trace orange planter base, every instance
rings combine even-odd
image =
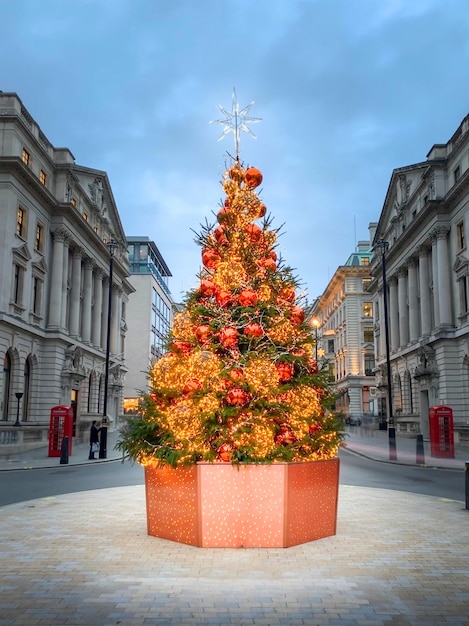
[[[339,459],[306,463],[283,463],[268,465],[241,465],[200,463],[195,466],[175,468],[145,468],[147,522],[149,535],[200,547],[253,548],[288,547],[334,535],[336,530],[339,476]]]

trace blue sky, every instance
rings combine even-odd
[[[217,103],[229,109],[234,86],[241,107],[255,100],[250,114],[263,120],[252,127],[258,139],[242,134],[239,154],[246,165],[258,167],[264,174],[261,196],[278,228],[283,224],[279,250],[301,280],[310,300],[321,294],[337,267],[345,262],[358,240],[368,239],[368,223],[378,221],[393,168],[424,161],[432,144],[447,142],[469,110],[469,2],[461,0],[197,0],[0,0],[0,90],[16,92],[54,146],[68,146],[79,164],[107,171],[126,235],[147,235],[157,243],[171,270],[170,288],[176,300],[197,284],[201,250],[194,242],[194,232],[207,219],[212,222],[223,194],[219,182],[233,148],[232,135],[218,142],[222,127],[208,122],[220,118]]]

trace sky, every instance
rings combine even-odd
[[[249,115],[263,119],[250,127],[257,137],[241,133],[240,158],[245,165],[257,167],[263,174],[261,197],[273,219],[273,227],[282,229],[278,250],[297,276],[310,303],[323,292],[338,266],[344,264],[360,240],[369,240],[368,224],[378,222],[393,169],[423,161],[434,143],[446,143],[469,112],[469,4],[468,0],[153,0],[0,0],[0,90],[16,93],[54,147],[69,147],[79,165],[107,171],[126,236],[148,236],[158,247],[173,275],[168,284],[176,302],[197,285],[202,251],[193,240],[205,222],[214,223],[223,194],[220,182],[235,148],[232,134],[218,142],[223,126],[209,122],[223,117],[217,105],[231,111],[233,88],[241,108],[253,102]]]

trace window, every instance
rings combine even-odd
[[[22,160],[25,165],[30,166],[31,160],[31,156],[29,152],[24,148],[23,147],[22,154]]]
[[[373,327],[365,327],[363,331],[363,341],[366,343],[373,343],[374,339],[374,332]]]
[[[43,249],[44,232],[44,228],[41,224],[37,224],[36,228],[35,245],[35,250],[40,253],[42,253]]]
[[[43,284],[42,280],[38,277],[34,276],[33,279],[32,307],[33,314],[37,316],[41,316],[42,296],[42,292]]]
[[[459,290],[460,306],[460,314],[463,316],[467,314],[468,310],[469,301],[468,280],[468,276],[464,275],[458,279]]]
[[[371,278],[370,278],[367,277],[362,279],[362,290],[365,292],[367,292],[371,283]]]
[[[328,339],[327,344],[327,349],[328,353],[334,353],[334,339]]]
[[[45,171],[41,169],[39,175],[39,179],[42,185],[43,184],[45,187],[47,184],[47,175]]]
[[[12,299],[13,303],[19,306],[22,306],[23,286],[23,277],[24,271],[22,267],[18,264],[14,264],[13,281],[12,295]]]
[[[77,199],[74,197],[72,197],[70,201],[71,205],[76,208],[77,206]]]
[[[365,355],[364,357],[365,375],[368,376],[374,376],[375,360],[374,355]]]
[[[457,245],[458,251],[464,250],[465,248],[465,235],[464,222],[462,221],[456,225],[456,229]]]
[[[453,175],[454,173],[454,181],[456,184],[460,178],[461,173],[460,170],[460,166],[457,166],[454,170]]]
[[[370,318],[373,317],[373,309],[372,302],[363,302],[362,307],[362,316]]]
[[[23,208],[19,207],[18,209],[17,216],[16,235],[24,239],[25,238],[26,224],[26,212]]]
[[[360,265],[364,266],[368,266],[370,263],[370,259],[367,257],[361,257],[360,260]]]

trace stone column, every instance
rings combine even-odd
[[[378,292],[379,321],[379,337],[378,354],[380,358],[386,354],[385,331],[385,321],[384,302],[384,298],[382,288]]]
[[[68,276],[69,254],[69,244],[70,242],[67,236],[64,241],[63,262],[62,287],[62,295],[61,318],[61,327],[66,329],[68,325],[67,315],[68,309]]]
[[[449,229],[446,227],[441,227],[436,231],[437,247],[438,283],[438,293],[439,319],[440,325],[452,326],[453,322],[452,318],[451,295],[451,278],[448,253],[448,235]]]
[[[80,308],[81,286],[81,268],[82,252],[80,248],[74,248],[72,258],[72,272],[71,287],[70,310],[69,332],[71,337],[77,338],[79,336],[80,322]]]
[[[92,342],[94,346],[99,347],[101,346],[101,342],[102,320],[101,320],[103,305],[103,284],[102,280],[103,274],[102,270],[96,269],[94,276],[94,286],[93,309],[92,334]]]
[[[432,305],[430,296],[429,275],[428,252],[428,248],[424,246],[420,246],[418,249],[419,261],[419,271],[418,275],[419,281],[420,303],[420,318],[421,336],[429,336],[431,332],[431,309]]]
[[[51,273],[51,288],[49,300],[49,316],[48,327],[53,327],[58,328],[61,322],[62,302],[63,268],[64,244],[66,237],[66,231],[61,228],[53,232],[53,253]]]
[[[112,300],[111,323],[110,352],[115,355],[119,353],[120,324],[120,313],[121,299],[120,288],[113,284]]]
[[[399,345],[404,348],[408,343],[409,339],[409,320],[408,315],[407,292],[407,272],[405,268],[400,268],[398,274],[398,308],[399,330],[399,338],[400,340]]]
[[[394,276],[389,279],[389,305],[388,307],[390,335],[390,349],[393,351],[398,349],[400,344],[399,331],[398,301],[397,278]]]
[[[91,343],[91,319],[92,297],[92,275],[94,263],[93,260],[89,258],[85,260],[84,269],[83,301],[82,318],[82,340],[87,343]]]
[[[419,336],[419,314],[418,291],[417,268],[417,259],[411,256],[408,260],[408,287],[409,309],[409,338],[412,343],[417,341]]]
[[[439,299],[438,294],[439,289],[438,276],[438,263],[437,240],[436,234],[432,232],[432,298],[433,304],[434,320],[433,327],[437,329],[440,325]]]
[[[101,329],[101,348],[106,349],[107,332],[108,316],[109,290],[109,277],[107,276],[103,278],[102,287],[103,285],[102,298],[102,306]]]

